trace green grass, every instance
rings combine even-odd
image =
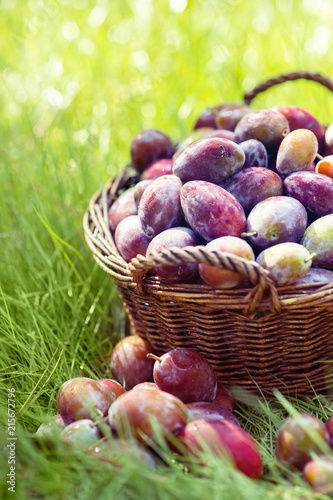
[[[244,0],[189,0],[183,12],[175,12],[185,1],[115,0],[97,3],[87,0],[0,0],[0,7],[0,295],[0,375],[3,454],[0,465],[2,498],[43,499],[234,499],[261,499],[323,498],[312,492],[299,475],[287,473],[274,459],[274,445],[279,426],[288,413],[288,408],[279,401],[237,405],[236,412],[245,428],[257,439],[265,465],[263,480],[254,482],[210,457],[208,467],[188,472],[172,461],[169,466],[160,464],[155,471],[134,460],[125,460],[121,468],[93,461],[82,453],[37,448],[31,436],[48,416],[56,414],[56,391],[64,381],[75,376],[110,377],[109,359],[113,344],[125,334],[125,316],[120,299],[110,278],[95,264],[84,238],[81,220],[92,195],[129,160],[129,145],[133,134],[145,128],[159,128],[176,140],[188,134],[198,114],[207,106],[230,100],[238,100],[257,83],[273,76],[301,69],[333,76],[333,8],[330,1]],[[286,103],[299,105],[313,112],[325,125],[333,121],[333,97],[328,90],[315,83],[299,81],[283,84],[257,97],[252,106],[257,108]],[[7,491],[7,396],[10,386],[16,390],[16,494]],[[312,412],[325,420],[333,411],[332,400],[319,396],[315,399],[291,400],[293,409]]]

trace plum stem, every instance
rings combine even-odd
[[[152,353],[149,353],[145,356],[148,358],[153,359],[157,361],[162,362],[162,358],[157,356],[156,355]]]
[[[108,418],[108,416],[102,417],[94,421],[94,422],[88,425],[92,428],[99,425],[102,422],[107,422]],[[102,415],[104,414],[101,411]]]
[[[316,155],[316,158],[320,159],[318,160],[322,160],[325,158],[318,153]]]
[[[304,262],[307,262],[314,259],[315,258],[317,254],[314,252],[312,253],[306,258]]]
[[[251,231],[253,232],[245,232],[241,233],[241,237],[244,238],[253,236],[257,236],[258,233],[255,231]]]

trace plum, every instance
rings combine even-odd
[[[201,180],[219,184],[229,178],[235,173],[241,169],[245,161],[245,155],[241,147],[233,141],[217,137],[213,137],[200,140],[194,143],[182,151],[180,155],[173,161],[173,174],[179,177],[183,183],[194,180]]]
[[[117,397],[126,392],[125,388],[118,382],[113,379],[109,379],[105,378],[107,379],[99,379],[98,382],[100,384],[110,392],[112,399],[113,402]]]
[[[325,154],[326,155],[332,155],[333,153],[333,123],[331,123],[327,128],[325,132],[324,148]]]
[[[234,399],[232,395],[228,389],[222,383],[218,381],[216,395],[213,401],[213,403],[215,403],[231,411],[235,410],[234,409]]]
[[[290,105],[279,105],[272,108],[277,111],[284,115],[288,121],[289,126],[291,131],[298,129],[307,129],[313,132],[316,136],[320,149],[322,148],[324,141],[325,129],[312,114],[305,110],[296,106]]]
[[[328,418],[329,419],[325,422],[325,426],[327,431],[329,435],[329,443],[332,448],[333,448],[333,414],[332,416]]]
[[[155,389],[153,390],[159,389],[155,382],[141,382],[133,387],[132,390],[143,389],[141,390],[146,390]]]
[[[150,256],[154,252],[159,252],[165,249],[176,247],[182,248],[188,246],[196,246],[199,242],[198,237],[192,229],[185,227],[175,227],[166,230],[160,233],[152,239],[147,249],[146,256]],[[178,282],[191,279],[193,277],[198,274],[198,264],[184,262],[178,265],[170,266],[166,265],[158,267],[152,269],[152,272],[160,278],[172,282]]]
[[[308,483],[316,492],[321,493],[326,495],[331,493],[333,493],[333,456],[322,455],[317,458],[309,461],[305,465],[303,471],[303,475]]]
[[[172,435],[176,435],[180,432],[187,422],[188,418],[188,411],[186,406],[181,400],[169,393],[156,389],[136,389],[119,396],[111,406],[109,411],[108,418],[111,429],[117,432],[119,436],[133,436],[140,442],[146,442],[147,438],[154,441],[156,440],[156,433],[168,439]]]
[[[174,395],[186,403],[198,401],[213,401],[216,395],[217,383],[217,376],[210,364],[200,353],[193,349],[187,348],[176,348],[171,350],[159,357],[153,356],[155,360],[153,372],[154,381],[160,389]]]
[[[60,430],[65,428],[67,426],[66,425],[62,418],[60,414],[56,414],[58,415],[54,415],[50,421],[42,423],[38,428],[36,432],[36,435],[40,436],[49,435],[53,435],[57,430],[60,431]]]
[[[181,203],[186,220],[192,229],[207,242],[222,236],[236,236],[240,237],[245,228],[246,219],[244,211],[241,205],[235,197],[223,188],[215,184],[204,181],[189,181],[183,185],[181,192]]]
[[[110,208],[108,214],[109,223],[111,231],[115,231],[116,228],[120,221],[126,217],[132,215],[136,215],[138,212],[136,204],[134,198],[134,193],[135,187],[131,187],[121,193],[118,197],[113,203]]]
[[[94,419],[98,413],[106,414],[112,402],[112,397],[109,391],[95,380],[85,377],[78,377],[66,381],[59,389],[57,397],[57,405],[59,413],[66,424],[69,424],[78,420],[87,419]]]
[[[262,475],[262,460],[256,443],[249,433],[240,427],[226,420],[217,419],[198,419],[198,420],[190,422],[185,426],[178,436],[179,440],[187,450],[189,455],[197,456],[203,449],[208,449],[216,455],[227,455],[231,460],[236,468],[250,478],[257,479]]]
[[[333,271],[326,269],[311,267],[303,277],[298,280],[295,284],[321,283],[333,283]]]
[[[319,218],[312,222],[307,228],[300,242],[310,253],[314,253],[316,254],[313,260],[313,266],[326,269],[333,270],[333,213]]]
[[[137,208],[138,208],[142,195],[146,188],[153,180],[154,179],[146,179],[138,182],[134,187],[134,194],[133,192],[134,197],[134,201]]]
[[[243,116],[253,111],[251,108],[243,103],[227,103],[216,113],[216,126],[220,129],[224,129],[234,131],[237,124]]]
[[[109,463],[116,467],[120,467],[124,458],[145,463],[155,470],[156,462],[154,456],[145,446],[131,440],[123,440],[118,438],[114,438],[111,440],[104,440],[99,443],[93,448],[89,450],[89,454],[101,461]]]
[[[306,171],[301,172],[295,172],[287,176],[284,180],[284,187],[287,195],[292,197],[301,202],[306,209],[317,217],[321,217],[333,213],[333,179],[323,174]]]
[[[229,410],[213,402],[204,402],[201,401],[197,402],[188,403],[187,406],[189,413],[189,421],[192,421],[200,419],[215,419],[228,420],[236,425],[240,425],[238,420],[233,413]]]
[[[148,129],[149,130],[144,130],[134,136],[132,140],[130,150],[132,165],[137,171],[141,172],[150,164],[158,159],[167,158],[171,158],[173,153],[173,146],[169,137],[165,134],[158,130]]]
[[[180,226],[183,219],[183,213],[180,201],[180,193],[183,185],[180,179],[176,175],[167,175],[161,176],[151,182],[146,188],[142,194],[138,209],[138,215],[143,230],[147,237],[151,239],[161,232],[172,227]]]
[[[270,197],[283,195],[284,190],[283,186],[283,182],[281,178],[278,174],[267,168],[261,167],[249,167],[242,170],[229,179],[223,187],[229,192],[238,200],[247,214],[251,211],[254,206],[265,199]]]
[[[215,266],[211,266],[207,264],[201,263],[199,265],[199,272],[204,282],[215,288],[224,289],[234,288],[244,281],[246,277],[238,272],[228,270],[220,269]],[[232,236],[224,236],[213,240],[206,244],[206,249],[212,251],[212,250],[231,253],[248,260],[255,260],[255,255],[250,245],[245,241],[240,238]]]
[[[308,221],[307,213],[303,205],[296,199],[286,196],[272,196],[258,203],[250,212],[247,219],[245,235],[248,239],[250,245],[259,250],[261,250],[283,242],[298,242],[302,237],[306,229]]]
[[[66,426],[62,431],[60,436],[61,440],[67,444],[77,446],[81,448],[88,448],[95,445],[101,438],[101,436],[97,425],[90,419],[83,419],[74,422]]]
[[[261,110],[253,111],[250,113],[245,115],[238,123],[235,128],[236,140],[239,143],[251,139],[256,139],[263,143],[269,153],[275,153],[283,139],[290,131],[288,122],[284,115],[272,109],[263,109]]]
[[[256,260],[263,267],[269,271],[269,277],[279,286],[289,285],[294,283],[304,276],[311,266],[312,257],[307,249],[302,245],[292,242],[284,242],[265,249],[259,254]]]
[[[312,453],[320,454],[322,450],[320,445],[318,445],[318,439],[325,443],[329,443],[329,436],[324,423],[316,416],[306,413],[300,413],[297,417],[293,416],[289,417],[282,425],[278,433],[275,452],[278,459],[286,465],[297,469],[302,470],[305,465],[311,458]]]
[[[217,128],[216,121],[216,117],[218,112],[225,107],[225,104],[220,104],[222,105],[218,105],[208,108],[206,108],[200,115],[196,121],[194,125],[194,130],[208,127],[211,128]]]
[[[243,166],[244,169],[253,167],[268,168],[268,156],[267,151],[263,143],[255,139],[249,139],[238,144],[243,150],[245,154],[245,162]]]
[[[112,373],[120,383],[125,385],[126,390],[132,389],[136,385],[142,382],[153,381],[153,369],[154,361],[148,358],[147,359],[147,354],[152,352],[152,348],[149,342],[137,335],[130,335],[119,341],[114,347],[111,356],[110,364]]]
[[[235,134],[233,131],[225,129],[216,129],[218,130],[213,129],[212,131],[209,131],[204,134],[202,138],[204,139],[209,138],[218,138],[227,139],[232,141],[235,142]]]
[[[314,160],[318,152],[318,142],[314,133],[306,129],[297,129],[290,132],[282,141],[277,152],[276,167],[277,170],[280,174],[285,176],[297,171],[305,171]]]
[[[172,158],[164,158],[155,161],[149,165],[144,170],[141,175],[141,180],[152,180],[157,178],[163,175],[167,175],[172,174]]]
[[[125,218],[117,225],[114,238],[116,246],[120,254],[126,262],[130,262],[130,260],[138,255],[138,254],[145,255],[149,244],[151,240],[144,232],[141,225],[140,220],[138,215],[133,215]]]

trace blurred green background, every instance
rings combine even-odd
[[[82,218],[93,194],[129,160],[130,143],[133,135],[145,128],[158,128],[177,141],[189,134],[197,117],[206,107],[229,101],[241,101],[245,93],[258,83],[283,73],[304,70],[333,77],[333,5],[331,0],[101,0],[0,0],[0,343],[0,368],[1,408],[6,429],[7,389],[14,386],[17,392],[17,430],[22,433],[18,459],[21,465],[20,490],[23,498],[90,498],[100,476],[107,486],[112,478],[102,475],[89,477],[77,468],[71,476],[67,462],[61,470],[61,460],[42,460],[26,439],[27,432],[34,432],[46,416],[57,413],[55,401],[58,388],[68,377],[81,376],[110,377],[109,358],[113,345],[124,332],[124,313],[110,278],[97,267],[84,240]],[[325,126],[333,121],[333,97],[329,90],[314,82],[300,80],[278,85],[255,98],[252,107],[259,108],[282,104],[295,104],[311,111]],[[191,481],[174,475],[175,487],[169,491],[158,474],[150,478],[151,498],[176,498],[201,498],[207,487],[197,482],[191,491]],[[271,459],[276,431],[251,414],[250,428],[260,442],[267,464]],[[262,497],[246,483],[233,490],[212,496],[220,481],[210,478],[210,498],[267,498],[265,489]],[[293,498],[287,479],[283,488],[274,493],[274,498]],[[120,498],[139,498],[140,472],[139,481],[129,483],[133,489],[132,496]],[[130,466],[120,475],[124,484],[135,474]],[[66,473],[66,482],[49,480],[56,470],[60,479]],[[314,412],[323,407],[308,403]],[[5,460],[0,470],[6,475],[7,465]],[[81,497],[75,488],[85,486]],[[99,498],[114,498],[109,494]]]

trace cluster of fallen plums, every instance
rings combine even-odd
[[[242,428],[234,413],[234,399],[226,387],[218,381],[216,374],[206,359],[194,349],[176,347],[159,357],[154,354],[149,343],[136,334],[123,338],[114,348],[111,357],[111,369],[115,379],[105,379],[95,380],[85,377],[74,378],[67,381],[60,387],[57,398],[58,414],[49,422],[42,424],[35,434],[41,439],[57,431],[62,442],[85,449],[102,460],[116,464],[115,449],[120,450],[123,455],[138,457],[154,466],[155,462],[153,448],[162,438],[174,455],[189,461],[199,459],[203,451],[210,450],[214,455],[228,457],[236,468],[251,478],[258,479],[262,473],[262,460],[256,442],[249,433]],[[325,423],[314,415],[302,413],[288,418],[280,428],[276,443],[276,457],[290,468],[302,471],[305,479],[316,491],[333,491],[333,415]]]

